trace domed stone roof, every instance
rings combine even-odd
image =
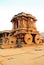
[[[37,19],[33,16],[30,14],[26,14],[28,13],[20,12],[22,13],[18,13],[17,15],[14,15],[11,21],[11,22],[19,17],[31,18],[35,21],[37,21]]]

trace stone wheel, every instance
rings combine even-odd
[[[16,45],[16,38],[14,37],[9,37],[9,43],[11,48],[14,48]]]
[[[32,43],[33,38],[31,34],[26,34],[24,38],[25,43],[29,44],[33,44]]]
[[[41,40],[40,39],[40,35],[36,35],[35,38],[35,43],[38,44],[39,44]]]

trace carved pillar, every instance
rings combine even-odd
[[[18,21],[18,28],[22,28],[21,27],[20,21],[21,22],[19,18]]]
[[[12,23],[13,25],[13,30],[16,30],[17,28],[17,21],[16,21]]]
[[[18,20],[18,28],[23,28],[23,19],[21,18],[19,19]]]
[[[32,29],[32,31],[36,31],[35,23],[33,19],[29,18],[28,21],[28,29]]]
[[[22,18],[22,22],[23,28],[27,28],[27,20],[23,19]]]

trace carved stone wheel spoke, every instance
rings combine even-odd
[[[29,44],[33,44],[32,43],[33,38],[31,34],[26,34],[24,38],[25,43]]]
[[[39,44],[41,40],[40,39],[40,35],[36,35],[35,38],[35,43],[38,44]]]

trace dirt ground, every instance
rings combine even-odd
[[[44,44],[42,45],[36,45],[32,46],[34,45],[27,47],[20,48],[6,49],[0,49],[0,65],[44,65]]]

